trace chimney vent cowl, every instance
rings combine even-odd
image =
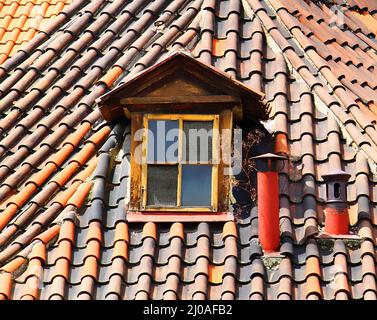
[[[322,175],[322,177],[326,184],[326,195],[327,199],[326,202],[329,207],[336,209],[342,210],[348,207],[347,200],[347,183],[351,175],[341,170],[334,170]]]
[[[281,166],[281,162],[287,159],[287,157],[279,155],[272,153],[266,153],[258,156],[253,157],[256,163],[256,170],[259,172],[278,172],[280,168],[278,167]],[[284,166],[284,161],[283,164]]]
[[[349,218],[347,196],[347,183],[351,175],[341,170],[333,170],[321,176],[326,184],[326,203],[327,205],[325,211],[326,215],[325,222],[325,231],[327,234],[340,235],[345,235],[349,234]]]

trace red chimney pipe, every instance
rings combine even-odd
[[[266,252],[272,252],[278,249],[280,242],[279,210],[279,189],[278,172],[257,172],[258,200],[258,228],[259,240],[263,250]]]
[[[280,242],[279,208],[279,179],[277,167],[278,160],[284,160],[287,158],[270,153],[269,153],[255,157],[257,170],[258,204],[258,234],[260,243],[264,252],[274,252],[278,250]]]

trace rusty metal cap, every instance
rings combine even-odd
[[[327,173],[322,175],[322,177],[326,182],[329,181],[343,181],[347,182],[351,176],[350,174],[342,170],[331,170]]]
[[[269,159],[274,160],[285,160],[288,158],[285,156],[283,156],[272,153],[265,153],[251,158],[253,159],[260,160],[265,160]]]

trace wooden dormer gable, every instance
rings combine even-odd
[[[235,118],[241,119],[245,117],[260,120],[267,120],[270,109],[268,104],[264,102],[264,94],[252,90],[240,82],[232,78],[228,75],[211,66],[206,65],[182,52],[178,51],[149,68],[141,72],[123,84],[114,89],[97,100],[101,113],[106,120],[111,121],[124,117],[129,118],[132,112],[174,113],[217,113],[224,109],[232,109]]]

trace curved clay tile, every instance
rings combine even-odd
[[[59,1],[53,4],[49,1],[38,2],[35,0],[23,2],[7,0],[1,4],[0,9],[0,65],[4,63],[8,58],[12,56],[26,43],[33,39],[33,38],[39,30],[43,30],[44,25],[48,24],[48,20],[52,19],[58,15],[65,7],[75,0],[69,0]]]
[[[0,85],[0,299],[308,299],[376,299],[375,262],[377,186],[373,174],[377,162],[376,103],[376,7],[373,1],[337,1],[345,11],[342,23],[331,25],[333,10],[322,2],[296,0],[234,0],[120,1],[87,0],[27,2],[0,0]],[[130,124],[126,120],[108,124],[98,109],[95,100],[173,53],[180,50],[228,75],[252,89],[263,92],[274,109],[267,124],[273,133],[262,141],[262,149],[272,148],[289,156],[289,165],[280,173],[280,251],[273,257],[264,253],[258,241],[258,210],[252,202],[235,221],[216,223],[190,220],[190,215],[180,222],[130,222],[127,213],[130,172]],[[351,228],[358,239],[317,239],[325,223],[325,187],[322,177],[329,169],[344,170],[351,175],[348,185]],[[336,265],[342,265],[343,270],[334,274],[328,271]],[[45,279],[41,279],[35,269],[45,271]]]

